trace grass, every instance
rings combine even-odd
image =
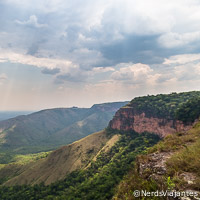
[[[168,163],[168,167],[172,168],[172,171],[174,171],[174,173],[179,172],[184,172],[182,171],[188,172],[192,172],[197,173],[200,177],[200,156],[199,158],[200,152],[200,138],[199,140],[194,143],[194,144],[187,147],[187,146],[179,152],[172,156],[167,163]]]
[[[43,152],[34,154],[20,155],[15,155],[13,161],[15,164],[25,165],[26,164],[40,159],[43,158],[47,157],[50,152]]]
[[[194,188],[192,189],[200,188],[200,156],[199,158],[200,152],[200,122],[198,122],[191,130],[186,133],[175,133],[177,134],[167,136],[164,140],[160,142],[153,147],[148,150],[148,153],[161,152],[172,152],[174,153],[171,158],[168,159],[166,164],[167,166],[167,175],[171,176],[176,184],[176,187],[180,189],[187,186],[188,185],[186,181],[184,181],[183,177],[180,177],[180,174],[187,172],[194,174],[196,176],[196,180],[194,184],[189,187]]]
[[[39,159],[47,157],[47,156],[51,151],[47,152],[43,152],[32,154],[18,154],[4,153],[0,153],[0,161],[1,161],[0,165],[0,169],[5,166],[7,165],[5,164],[16,164],[23,165]]]
[[[134,191],[136,190],[140,191],[144,190],[149,191],[154,191],[159,190],[159,187],[155,180],[146,180],[140,177],[140,176],[136,170],[134,169],[132,169],[129,173],[119,185],[119,187],[118,187],[115,195],[112,200],[135,200],[140,199],[142,198],[134,197]],[[162,200],[162,198],[160,197],[143,197],[143,200],[151,199],[152,200]]]
[[[199,122],[196,126],[187,133],[177,133],[172,135],[168,135],[165,139],[157,144],[153,147],[148,150],[148,153],[161,152],[178,151],[176,150],[184,149],[186,148],[186,144],[188,145],[194,143],[200,136],[199,134],[200,130],[200,124]]]
[[[190,130],[189,134],[194,137],[193,138],[193,143],[189,143],[189,145],[185,144],[183,149],[181,149],[176,153],[168,160],[166,164],[167,164],[168,173],[176,179],[178,180],[177,183],[181,187],[185,184],[180,184],[179,183],[184,181],[178,176],[182,173],[187,172],[191,173],[195,175],[196,179],[195,183],[190,186],[194,189],[198,188],[199,190],[200,188],[200,155],[200,123],[198,123],[194,128]]]
[[[18,155],[12,154],[8,154],[10,155],[8,160],[6,160],[5,161],[9,162],[6,164],[0,164],[0,185],[2,184],[11,178],[12,178],[18,175],[25,169],[26,169],[26,165],[30,163],[34,162],[40,159],[47,157],[50,152],[40,152],[42,153],[30,154],[23,155],[19,154]],[[6,155],[5,153],[4,158],[6,159]],[[1,155],[2,157],[2,152]]]
[[[186,189],[200,190],[200,128],[200,122],[198,122],[191,130],[186,133],[178,133],[168,136],[154,146],[149,148],[146,155],[142,155],[138,156],[138,160],[137,164],[124,179],[119,185],[117,189],[116,194],[113,200],[131,200],[138,199],[133,196],[133,190],[145,190],[149,191],[162,190],[163,188],[167,189],[168,187],[173,185],[177,191],[183,191]],[[150,158],[150,154],[156,152],[170,152],[174,154],[168,159],[166,164],[167,169],[167,173],[160,178],[160,180],[155,181],[151,179],[146,180],[147,177],[154,173],[152,169],[147,169],[141,177],[138,170],[139,163],[143,161],[147,163]],[[192,173],[196,179],[193,184],[189,185],[180,175],[184,173]],[[143,199],[151,199],[147,197]],[[147,173],[147,176],[144,175]],[[153,198],[156,199],[156,197]]]

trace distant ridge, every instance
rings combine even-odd
[[[75,107],[69,108],[59,108],[42,110],[28,115],[24,115],[16,117],[11,119],[5,120],[0,122],[0,152],[23,153],[32,153],[51,150],[63,145],[69,144],[86,136],[94,132],[100,131],[106,127],[108,123],[112,118],[116,111],[121,107],[129,102],[115,102],[113,103],[96,104],[89,108],[79,108]]]
[[[6,120],[12,118],[16,117],[20,115],[26,115],[31,113],[34,111],[0,111],[0,121]]]

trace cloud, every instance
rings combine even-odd
[[[66,74],[58,75],[56,78],[55,83],[60,84],[61,82],[61,84],[65,82],[65,81],[72,82],[83,82],[85,79],[85,77],[83,73],[76,74],[68,73],[64,73]]]
[[[3,63],[7,61],[3,59],[0,59],[0,63]]]
[[[105,67],[107,68],[101,67],[96,67],[92,69],[92,73],[96,74],[100,73],[111,72],[116,70],[112,67]]]
[[[86,103],[91,102],[132,98],[135,95],[173,91],[200,89],[199,75],[200,51],[199,33],[200,21],[200,2],[196,0],[171,0],[167,1],[163,0],[96,0],[75,1],[65,0],[50,0],[46,1],[34,0],[7,0],[0,3],[0,10],[1,16],[0,25],[1,29],[0,34],[0,61],[1,73],[5,73],[10,78],[16,75],[17,69],[11,68],[14,66],[23,68],[24,73],[27,72],[25,78],[19,78],[20,83],[27,83],[32,77],[33,85],[37,84],[44,88],[41,94],[45,95],[45,89],[51,92],[55,89],[61,93],[66,93],[66,98],[62,101],[66,103],[70,92],[72,105],[79,95]],[[31,70],[38,71],[38,75],[29,74]],[[44,76],[44,74],[52,74],[52,76]],[[59,86],[63,90],[57,90]],[[28,85],[19,86],[23,88]],[[9,91],[6,87],[5,91]]]
[[[46,24],[42,24],[38,23],[38,19],[35,15],[31,15],[29,18],[29,20],[25,21],[15,20],[16,23],[21,25],[25,25],[32,26],[38,28],[44,28],[49,26]]]
[[[120,69],[116,71],[111,74],[111,78],[114,80],[121,81],[130,81],[134,83],[141,83],[148,79],[148,76],[154,71],[147,65],[139,63],[135,64],[130,63],[126,64],[125,63],[120,65],[127,65],[129,66],[121,67]]]
[[[196,41],[196,42],[200,41],[200,33],[198,30],[197,32],[181,33],[171,33],[173,32],[167,33],[165,34],[160,37],[158,41],[159,41],[160,45],[165,47],[168,48],[181,47],[186,45],[191,44],[191,43]],[[195,44],[192,45],[195,46]]]
[[[14,63],[32,66],[43,69],[40,71],[44,74],[58,75],[56,77],[55,83],[62,83],[66,81],[75,82],[81,82],[85,81],[89,78],[90,79],[94,79],[96,74],[101,74],[114,71],[114,67],[93,67],[85,68],[85,66],[81,68],[80,66],[76,64],[71,61],[58,58],[52,58],[38,57],[30,55],[19,53],[15,53],[11,51],[5,50],[1,50],[0,48],[0,61],[6,63],[11,62],[9,63]]]
[[[172,56],[168,58],[165,59],[163,63],[163,64],[167,65],[174,64],[184,64],[193,62],[200,61],[200,54],[181,54],[183,55],[178,55]]]
[[[16,7],[21,8],[24,10],[34,10],[47,13],[55,12],[61,9],[65,8],[66,2],[67,1],[59,0],[50,0],[46,1],[34,0],[25,1],[27,0],[6,0],[4,4],[6,4],[10,6],[13,5]]]
[[[27,54],[31,55],[35,55],[38,51],[39,50],[39,46],[36,42],[35,44],[31,45],[32,46],[28,49]]]
[[[62,59],[50,58],[44,58],[35,57],[30,55],[19,53],[11,52],[13,51],[0,50],[0,60],[7,62],[24,64],[25,65],[30,65],[35,66],[41,68],[46,67],[44,68],[53,69],[58,68],[64,71],[66,71],[70,69],[70,68],[74,68],[78,67],[71,62],[72,61]]]
[[[113,61],[113,64],[115,64],[123,62],[131,62],[136,63],[140,62],[148,64],[155,63],[161,63],[163,59],[163,54],[169,54],[166,52],[161,48],[159,46],[157,43],[157,39],[159,38],[159,35],[142,36],[138,35],[125,35],[125,38],[107,45],[102,45],[100,50],[104,57],[108,59]]]
[[[191,82],[195,82],[196,80],[200,80],[200,54],[182,54],[184,55],[180,55],[172,56],[166,59],[165,60],[163,63],[163,67],[165,67],[169,69],[165,71],[158,80],[158,81],[167,80],[173,79],[180,82],[190,81]]]
[[[171,57],[170,57],[164,61],[160,68],[140,63],[135,64],[131,63],[122,63],[117,65],[116,68],[117,68],[110,76],[111,80],[123,83],[134,84],[139,86],[140,85],[149,85],[149,87],[156,86],[160,85],[161,86],[164,84],[168,84],[171,82],[175,83],[173,84],[178,84],[182,82],[183,86],[187,81],[192,82],[194,82],[200,80],[200,54],[195,54],[197,55],[178,55]]]
[[[160,84],[168,81],[174,78],[171,74],[167,73],[161,73],[157,75],[156,83]]]
[[[195,65],[194,63],[188,63],[184,65],[180,65],[175,67],[174,70],[175,76],[174,74],[175,78],[179,81],[192,81],[199,80],[200,78],[200,61],[199,63]]]
[[[9,35],[0,37],[0,44],[8,45],[8,43],[12,43],[12,49],[18,48],[32,55],[36,55],[39,57],[49,57],[52,55],[58,55],[64,59],[69,59],[83,68],[103,67],[124,62],[141,63],[149,64],[162,63],[164,58],[178,54],[186,54],[199,52],[199,38],[200,14],[199,16],[200,3],[195,0],[185,1],[178,0],[176,1],[153,0],[146,1],[144,0],[124,0],[126,1],[117,0],[105,1],[107,0],[97,1],[87,0],[83,2],[79,0],[74,2],[61,0],[55,0],[46,1],[32,0],[28,1],[8,0],[2,4],[4,9],[10,12],[2,12],[2,18],[7,24],[0,24]],[[35,29],[27,29],[26,26],[35,27]],[[35,14],[30,16],[30,12]],[[14,24],[15,19],[19,19]],[[42,42],[44,38],[46,42]],[[3,43],[7,40],[7,44]],[[184,28],[187,27],[187,32]]]
[[[43,68],[41,72],[44,74],[47,74],[54,75],[59,73],[60,71],[60,69],[58,68],[51,69],[45,68],[44,69]]]
[[[79,66],[83,69],[88,70],[97,67],[101,67],[106,65],[106,66],[110,64],[108,60],[107,59],[103,57],[102,53],[96,50],[92,49],[82,48],[81,48],[73,50],[70,54],[70,59],[75,63],[77,63],[77,59],[81,61],[82,62],[78,62]]]

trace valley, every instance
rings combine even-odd
[[[99,132],[94,133],[72,143],[58,148],[48,153],[33,157],[29,161],[21,162],[15,162],[3,165],[0,170],[0,195],[5,199],[37,199],[94,200],[103,200],[110,199],[117,200],[152,199],[150,198],[135,198],[133,194],[134,190],[143,190],[152,191],[164,189],[169,190],[192,190],[199,193],[199,144],[200,132],[199,128],[200,104],[200,92],[196,91],[191,92],[164,94],[140,97],[135,98],[130,102],[118,109],[106,128]],[[62,131],[56,132],[57,137],[61,136],[61,132],[67,128],[63,128]],[[103,108],[104,111],[111,107]]]
[[[128,103],[129,102],[117,102],[115,103],[109,103],[93,105],[91,108],[79,108],[75,107],[71,108],[60,108],[44,110],[34,113],[27,115],[22,115],[11,119],[5,120],[0,122],[0,164],[5,164],[11,162],[15,160],[15,155],[31,154],[50,151],[55,149],[61,146],[66,145],[71,143],[95,132],[100,131],[106,127],[114,114],[119,108]]]

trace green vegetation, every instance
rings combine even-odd
[[[149,180],[146,179],[141,177],[138,173],[135,167],[129,171],[128,175],[124,177],[123,181],[121,182],[116,190],[115,197],[114,195],[113,200],[138,200],[142,198],[142,200],[164,200],[164,198],[160,197],[140,197],[134,197],[134,191],[140,191],[145,190],[149,192],[154,192],[160,189],[160,188],[157,182],[156,181],[151,179]]]
[[[190,135],[193,136],[193,141],[188,142],[188,146],[186,142],[181,149],[176,153],[167,161],[168,173],[169,175],[173,176],[176,181],[178,185],[176,186],[181,187],[182,187],[186,184],[181,177],[177,177],[177,174],[181,174],[187,172],[192,173],[195,177],[196,181],[194,181],[194,184],[190,186],[194,189],[200,189],[200,181],[199,183],[200,177],[200,156],[199,158],[200,152],[200,123],[197,123],[194,128],[190,131]],[[182,184],[179,183],[181,182]]]
[[[98,156],[95,162],[93,160],[91,163],[86,169],[80,170],[75,171],[68,175],[65,180],[59,181],[48,186],[44,186],[43,184],[32,186],[25,185],[21,186],[16,186],[10,187],[2,186],[0,189],[0,195],[2,199],[35,199],[50,199],[85,200],[102,200],[111,199],[114,194],[116,186],[121,180],[125,174],[129,171],[133,164],[137,155],[144,152],[146,150],[151,146],[152,146],[159,141],[159,137],[155,135],[147,133],[139,134],[132,132],[123,132],[118,134],[122,134],[120,140],[107,152],[101,152]],[[107,134],[112,135],[112,130],[107,129]]]
[[[200,96],[200,92],[198,91],[194,91],[192,92],[177,93],[165,94],[160,94],[155,96],[153,95],[149,95],[147,96],[134,98],[128,105],[129,107],[133,107],[135,112],[140,114],[144,112],[145,112],[146,116],[149,117],[156,117],[163,118],[168,119],[166,118],[172,119],[176,119],[176,117],[181,120],[185,121],[181,116],[181,114],[177,113],[177,108],[179,108],[179,112],[183,113],[182,112],[183,110],[182,106],[180,109],[179,105],[180,106],[186,102],[187,102],[186,107],[190,106],[194,102],[196,106],[199,102],[195,102],[195,99],[198,99]],[[197,109],[195,108],[191,107],[192,111]],[[189,105],[188,100],[192,101]]]
[[[133,131],[123,132],[106,128],[107,138],[111,138],[114,134],[120,134],[120,139],[106,151],[103,146],[94,155],[96,159],[91,160],[93,156],[87,161],[83,168],[79,169],[67,175],[65,179],[53,183],[49,185],[40,184],[32,186],[30,185],[17,185],[10,187],[3,185],[0,188],[0,198],[14,200],[22,199],[33,200],[90,200],[106,200],[112,198],[116,200],[132,200],[136,199],[133,194],[134,190],[145,190],[151,192],[158,190],[170,190],[174,189],[179,190],[189,189],[200,190],[200,161],[199,157],[200,151],[200,121],[189,132],[185,132],[169,135],[159,142],[160,138],[154,134],[146,133],[139,134]],[[196,120],[200,115],[200,92],[174,93],[167,95],[162,95],[139,97],[132,100],[129,104],[124,107],[132,107],[134,114],[142,114],[144,111],[147,117],[155,117],[173,120],[179,120],[186,124],[190,124]],[[92,128],[89,123],[93,125],[103,120],[107,120],[104,114],[104,109],[109,109],[109,104],[93,106],[85,119],[80,119],[74,123],[57,131],[56,135],[61,137],[64,141],[67,137],[71,138],[71,135],[62,138],[66,130],[73,130],[71,134],[79,133],[79,130],[88,130],[87,127]],[[2,161],[6,162],[11,161],[22,164],[37,159],[37,155],[18,156],[10,154],[7,158],[3,152],[0,156]],[[153,164],[156,158],[156,164],[160,164],[159,161],[166,162],[164,173],[158,174],[154,170],[155,166]],[[191,173],[194,178],[193,182],[188,187],[188,183],[181,175],[185,173]],[[159,200],[163,198],[154,196],[149,199]],[[55,137],[48,136],[47,140],[54,138],[57,145],[58,142]],[[86,155],[91,155],[93,149],[89,149]],[[0,180],[1,183],[5,183],[8,179],[4,179]],[[71,114],[77,116],[77,114],[72,109]],[[145,164],[142,169],[140,163]],[[49,122],[53,123],[53,117]],[[143,197],[144,200],[150,197]],[[99,112],[94,114],[94,110]],[[19,172],[20,168],[13,177]],[[146,165],[150,162],[152,165]],[[27,147],[23,146],[24,150]],[[40,149],[41,143],[38,147]],[[76,139],[79,139],[77,135]]]
[[[34,161],[38,160],[42,158],[46,158],[50,152],[39,152],[41,153],[34,154],[18,155],[17,155],[13,158],[13,162],[16,164],[19,164],[24,165],[33,161]]]
[[[177,191],[185,191],[187,188],[199,191],[200,189],[200,161],[199,157],[200,153],[200,121],[187,133],[179,133],[172,135],[167,136],[166,138],[147,150],[147,155],[138,155],[135,167],[130,170],[128,175],[124,177],[123,181],[119,185],[115,195],[114,200],[131,200],[142,199],[140,198],[135,198],[132,191],[139,190],[139,191],[144,190],[151,192],[159,191],[164,190],[170,190],[174,189]],[[138,170],[138,164],[142,162],[150,162],[152,153],[170,153],[173,155],[166,161],[166,166],[167,172],[155,180],[150,176],[156,173],[152,168],[147,168],[141,176]],[[183,179],[185,173],[193,177],[193,183],[187,184],[189,183]],[[153,199],[158,200],[162,199],[162,197],[143,197],[144,200],[148,199]]]
[[[169,177],[171,176],[167,177],[167,188],[170,192],[171,191],[174,189],[175,185],[175,184],[171,178]]]
[[[4,153],[0,153],[0,155],[1,165],[8,164],[8,163],[17,164],[23,165],[29,163],[33,161],[39,160],[39,159],[47,157],[47,156],[50,152],[50,151],[48,152],[42,152],[34,154],[18,154]]]
[[[26,115],[31,113],[34,111],[0,111],[0,121],[1,121],[12,118],[18,116],[22,115]]]
[[[111,120],[114,114],[120,107],[124,106],[127,102],[115,102],[113,103],[109,103],[99,104],[95,105],[90,108],[63,108],[49,109],[41,111],[25,116],[19,116],[15,118],[4,121],[0,121],[0,164],[4,164],[8,163],[12,161],[16,154],[29,154],[42,152],[54,150],[63,145],[69,144],[95,132],[97,132],[105,128],[108,124],[109,120]]]
[[[177,119],[183,121],[185,123],[189,123],[193,122],[197,119],[199,118],[200,114],[200,97],[194,97],[188,100],[184,103],[179,106],[175,114]]]
[[[2,184],[12,178],[20,174],[20,172],[27,168],[28,165],[31,165],[31,167],[33,163],[41,159],[46,158],[49,154],[51,152],[43,152],[36,154],[18,155],[13,155],[15,154],[10,155],[9,159],[8,159],[4,161],[9,162],[9,164],[0,164],[0,184]],[[6,153],[4,156],[5,158],[6,159]]]

